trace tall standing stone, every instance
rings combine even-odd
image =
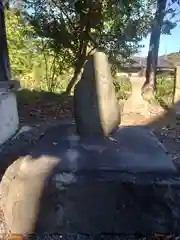
[[[85,65],[83,73],[81,79],[75,87],[74,100],[74,105],[75,117],[77,128],[78,134],[82,137],[87,137],[106,136],[115,130],[119,126],[120,122],[120,108],[115,94],[115,90],[112,79],[109,66],[107,56],[101,52],[97,52],[93,55],[91,55]]]

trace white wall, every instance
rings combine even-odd
[[[18,114],[16,97],[14,93],[12,92],[0,92],[0,145],[2,144],[15,134],[18,129],[19,123],[19,119]]]

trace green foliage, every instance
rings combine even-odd
[[[173,103],[174,84],[174,77],[168,74],[161,74],[157,76],[157,89],[155,95],[155,102],[158,104],[162,104],[165,106],[171,106]],[[127,100],[129,97],[131,93],[131,84],[128,78],[126,77],[117,77],[119,78],[114,78],[114,83],[116,91],[117,97],[118,99],[123,100]]]
[[[139,41],[148,34],[154,16],[152,12],[153,6],[151,0],[141,1],[143,0],[103,0],[90,1],[86,0],[67,0],[63,1],[51,0],[22,0],[21,11],[16,9],[11,9],[6,11],[7,36],[9,45],[9,50],[12,72],[14,78],[19,78],[23,87],[33,89],[57,92],[63,91],[67,86],[69,81],[73,76],[74,69],[75,70],[73,83],[70,88],[72,88],[80,71],[82,68],[87,56],[93,51],[99,49],[107,53],[110,61],[113,66],[120,62],[123,62],[133,54],[137,52],[139,47]],[[116,89],[120,98],[127,98],[127,93],[130,88],[124,80],[118,80],[118,83],[115,82]],[[119,83],[121,87],[119,90]]]
[[[108,54],[110,59],[113,64],[125,62],[128,59],[134,54],[137,53],[139,46],[140,48],[139,41],[145,36],[147,36],[152,18],[152,9],[150,1],[136,1],[128,0],[120,1],[106,1],[108,2],[106,11],[104,11],[104,23],[103,28],[101,34],[97,37],[99,40],[99,47]]]
[[[99,49],[107,53],[110,59],[115,64],[118,60],[118,63],[128,58],[133,54],[137,52],[139,46],[139,42],[148,32],[148,27],[152,19],[152,8],[149,0],[145,1],[137,0],[125,0],[121,1],[115,0],[107,0],[103,1],[99,0],[94,1],[82,0],[67,0],[63,1],[41,0],[24,0],[24,10],[26,13],[26,17],[33,26],[38,36],[47,40],[50,48],[54,51],[59,54],[63,51],[69,65],[75,69],[74,75],[70,89],[75,82],[86,59],[86,56],[90,54],[93,49]]]
[[[11,10],[6,11],[6,25],[7,37],[9,49],[9,53],[13,78],[17,78],[20,79],[22,87],[32,89],[36,89],[50,91],[61,91],[65,89],[67,84],[67,74],[69,77],[71,73],[66,56],[62,50],[59,55],[49,48],[48,42],[37,37],[35,33],[34,28],[25,20],[23,15],[19,11],[11,9]],[[65,73],[69,69],[69,74]]]
[[[162,74],[157,77],[157,88],[156,95],[155,95],[158,102],[166,103],[164,104],[168,106],[169,106],[173,104],[174,85],[174,77],[166,74]]]
[[[177,25],[177,23],[175,22],[173,22],[169,20],[165,20],[161,30],[162,33],[167,35],[171,35],[171,30],[175,28]]]
[[[128,99],[130,95],[132,90],[131,89],[131,84],[128,77],[125,77],[121,76],[123,77],[118,77],[114,78],[114,84],[117,98],[122,100],[126,100]]]
[[[39,40],[35,39],[32,40],[31,36],[35,33],[34,32],[33,27],[29,25],[26,25],[19,11],[11,10],[10,11],[6,11],[6,28],[10,59],[13,77],[18,77],[24,75],[24,73],[29,74],[31,71],[34,59],[36,56],[37,41]]]

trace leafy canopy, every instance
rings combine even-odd
[[[139,41],[147,34],[153,14],[152,13],[152,6],[149,1],[135,0],[124,0],[120,1],[116,0],[70,0],[25,0],[24,9],[29,19],[39,37],[46,38],[49,42],[49,46],[53,48],[58,52],[62,48],[67,50],[66,53],[71,61],[75,63],[77,59],[87,55],[93,49],[101,49],[109,54],[109,56],[119,60],[129,57],[132,54],[136,52],[139,46]]]

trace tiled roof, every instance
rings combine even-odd
[[[147,58],[143,57],[133,57],[130,61],[130,63],[127,63],[123,66],[126,67],[132,67],[136,68],[137,66],[137,68],[141,67],[145,68],[146,66]],[[164,56],[160,56],[158,59],[158,62],[157,67],[160,68],[174,68],[174,66],[171,62],[167,61],[165,57]]]

